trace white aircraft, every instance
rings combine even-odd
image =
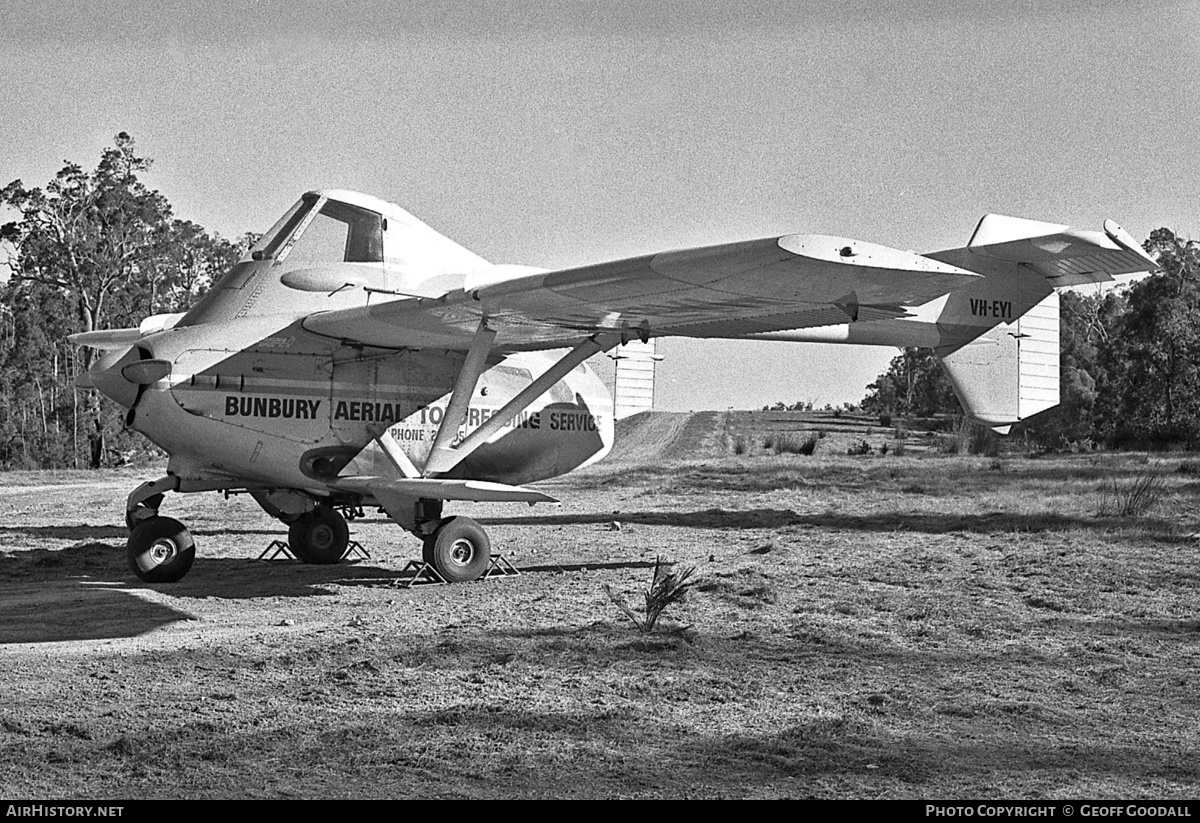
[[[522,484],[563,474],[604,457],[613,439],[612,399],[584,360],[630,341],[666,336],[795,340],[935,348],[968,414],[999,430],[1058,404],[1058,288],[1156,267],[1130,236],[1110,220],[1099,233],[996,215],[985,216],[966,247],[923,255],[839,237],[800,234],[651,255],[559,271],[490,263],[429,228],[399,207],[362,194],[332,190],[306,193],[188,313],[150,317],[137,328],[88,332],[70,339],[105,352],[80,379],[128,409],[126,422],[170,454],[166,475],[137,487],[126,502],[129,568],[145,582],[170,582],[183,577],[194,561],[195,545],[184,525],[158,513],[165,492],[248,491],[267,513],[288,524],[290,548],[305,563],[337,563],[349,545],[345,509],[374,504],[424,543],[424,558],[450,582],[477,579],[490,563],[490,542],[482,526],[465,516],[443,517],[444,500],[552,502],[552,497]]]

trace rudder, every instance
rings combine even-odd
[[[965,345],[936,349],[937,354],[966,413],[976,420],[1002,433],[1007,433],[1011,425],[1054,407],[1060,402],[1060,364],[1059,295],[1050,289],[1048,294],[1012,322],[998,324]]]

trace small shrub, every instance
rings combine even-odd
[[[889,450],[889,445],[886,441],[880,445],[880,455],[886,455]]]
[[[790,453],[808,456],[813,454],[817,445],[818,437],[811,434],[803,439],[790,435],[784,435],[777,438],[775,442],[774,449],[776,454]]]
[[[769,450],[773,449],[775,445],[776,441],[776,436],[773,434],[769,434],[764,438],[763,443],[763,448]]]
[[[871,445],[864,439],[855,444],[851,445],[847,450],[847,454],[853,456],[868,455],[873,452]]]
[[[1138,517],[1147,513],[1160,501],[1167,491],[1165,478],[1161,473],[1148,468],[1140,471],[1133,477],[1125,481],[1113,480],[1104,487],[1098,514],[1102,517]]]
[[[977,423],[966,417],[960,417],[955,421],[951,434],[943,437],[939,440],[939,451],[948,454],[998,456],[999,448],[998,436],[990,429]]]
[[[746,453],[747,449],[747,444],[745,438],[738,436],[733,443],[733,450],[736,455],[742,455]]]
[[[898,457],[900,457],[904,455],[906,451],[906,444],[904,440],[896,440],[892,447],[893,454]]]
[[[644,634],[652,631],[660,616],[667,606],[683,600],[690,585],[689,579],[695,572],[695,567],[689,567],[677,573],[673,569],[673,564],[659,556],[656,560],[652,579],[649,587],[645,594],[645,607],[644,614],[640,615],[629,606],[621,595],[613,591],[607,583],[603,588],[610,599],[634,624]]]

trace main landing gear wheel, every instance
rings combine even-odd
[[[335,510],[325,505],[318,505],[314,511],[301,515],[289,525],[289,545],[293,553],[303,562],[313,564],[336,564],[343,556],[349,544],[349,530],[345,519]]]
[[[134,527],[127,542],[127,557],[130,570],[145,582],[156,583],[174,582],[182,578],[192,566],[195,558],[195,546],[191,535],[180,522],[170,518],[156,516],[140,521]]]
[[[491,557],[490,541],[485,530],[475,521],[466,517],[459,516],[446,519],[431,536],[425,539],[422,558],[439,572],[445,580],[452,583],[475,581],[486,571]]]

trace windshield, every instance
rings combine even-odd
[[[300,236],[293,240],[291,248],[285,251],[289,262],[383,262],[382,218],[380,214],[328,199],[307,226],[302,226]]]
[[[383,219],[380,214],[341,202],[310,194],[304,196],[252,249],[252,259],[287,259],[294,263],[346,262],[383,262]]]

